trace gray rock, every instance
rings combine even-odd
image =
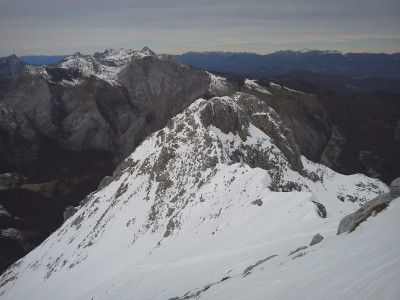
[[[0,58],[0,77],[7,77],[11,76],[20,75],[23,73],[24,67],[24,63],[18,59],[16,55],[14,53],[13,55],[6,57]]]
[[[233,106],[227,106],[223,99],[217,98],[211,99],[208,106],[203,111],[201,116],[203,123],[206,127],[212,125],[218,128],[225,134],[231,133],[239,135],[241,139],[245,141],[248,135],[249,123],[255,126],[271,138],[273,142],[284,155],[293,170],[302,171],[303,167],[299,150],[290,130],[286,127],[278,114],[270,107],[258,98],[252,95],[238,92],[231,96],[236,101],[237,107]],[[246,156],[239,153],[235,153],[237,162],[243,161],[253,167],[258,167],[269,170],[275,168],[266,154],[258,150],[251,149],[246,149]]]
[[[311,244],[310,242],[310,246],[312,246],[321,242],[324,238],[322,235],[318,234],[316,234],[312,239]]]
[[[27,178],[24,176],[17,173],[3,173],[5,174],[0,174],[0,189],[5,189],[11,187],[15,187],[20,185],[26,182]]]
[[[259,206],[262,206],[263,202],[261,199],[256,199],[258,200],[254,200],[251,204]]]
[[[258,261],[254,264],[249,266],[244,270],[243,275],[243,276],[247,276],[251,271],[253,269],[257,266],[273,258],[278,255],[272,255],[264,259]]]
[[[321,163],[330,167],[332,167],[336,165],[339,158],[341,154],[343,149],[343,145],[345,144],[346,140],[343,136],[338,127],[337,126],[333,126],[333,128],[332,133],[327,145],[324,150],[321,156],[320,161]]]
[[[65,221],[71,217],[77,212],[78,208],[70,206],[68,206],[65,210],[63,214],[64,220]]]
[[[400,177],[399,177],[392,182],[389,187],[390,191],[390,195],[394,198],[400,197]]]
[[[394,199],[400,196],[400,178],[396,178],[389,186],[390,192],[380,195],[376,197],[372,200],[366,203],[359,209],[355,213],[345,216],[341,221],[339,225],[337,235],[345,232],[351,232],[355,230],[359,224],[366,220],[370,215],[378,213],[385,209],[390,203]]]
[[[327,214],[327,213],[326,209],[324,205],[316,201],[311,201],[316,205],[318,214],[321,218],[326,218]]]
[[[301,246],[303,247],[298,247],[297,249],[290,252],[289,256],[290,256],[302,250],[304,250],[308,248],[307,246]]]
[[[346,216],[341,220],[339,225],[337,235],[345,232],[352,232],[357,228],[359,224],[366,220],[368,217],[374,213],[378,213],[387,207],[393,198],[390,193],[386,193],[378,196],[365,204],[359,209],[354,213]]]

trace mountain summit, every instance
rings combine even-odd
[[[154,56],[156,55],[155,52],[154,52],[146,46],[141,50],[141,53],[146,54],[144,55]]]
[[[286,275],[286,270],[294,268],[296,261],[286,256],[294,249],[307,243],[320,231],[327,239],[334,240],[340,218],[353,211],[362,203],[387,190],[386,186],[378,181],[361,175],[345,176],[336,173],[326,167],[311,162],[301,156],[291,135],[276,112],[256,97],[245,93],[236,93],[229,97],[215,97],[209,100],[198,99],[186,109],[168,122],[167,126],[151,135],[119,166],[112,176],[104,179],[97,191],[89,195],[74,214],[40,246],[10,268],[0,279],[0,294],[2,299],[153,299],[186,299],[203,297],[211,299],[224,299],[212,295],[218,289],[235,282],[241,286],[238,293],[247,295],[246,284],[253,285],[262,276],[272,271],[265,270],[263,274],[257,266],[270,261],[267,268]],[[301,293],[310,295],[317,289],[325,299],[324,285],[320,284]],[[283,292],[285,279],[281,274],[275,288]],[[252,299],[267,295],[258,288],[252,290]]]

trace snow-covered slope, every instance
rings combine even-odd
[[[359,204],[388,189],[379,181],[361,175],[343,176],[323,166],[311,162],[300,156],[291,134],[274,111],[255,97],[240,92],[230,97],[217,97],[210,100],[199,99],[183,112],[171,120],[166,127],[150,136],[118,168],[111,177],[104,179],[99,190],[88,196],[78,211],[41,245],[6,271],[0,280],[0,299],[168,299],[176,297],[222,299],[296,298],[298,289],[302,299],[309,298],[314,294],[307,281],[302,288],[300,274],[316,277],[315,281],[322,295],[334,297],[329,287],[340,288],[343,280],[341,272],[349,271],[345,267],[349,254],[344,258],[335,252],[348,245],[355,251],[365,248],[372,241],[360,231],[360,244],[353,242],[349,236],[335,236],[340,217],[357,209]],[[315,233],[321,233],[327,240],[307,250],[306,256],[293,259],[287,255],[299,246],[307,245]],[[331,279],[334,263],[324,259],[325,255],[344,264],[335,275],[341,279],[336,284],[322,279]],[[357,278],[358,272],[364,276],[365,269],[359,268],[345,278]],[[394,249],[387,253],[385,245],[382,255],[392,258]],[[398,225],[397,221],[389,226],[391,230]],[[363,282],[357,282],[352,285],[360,288]],[[387,274],[388,281],[397,272]],[[254,266],[265,259],[265,265]],[[380,288],[386,283],[377,281]],[[285,287],[293,287],[290,294]],[[388,270],[381,268],[375,274]],[[322,204],[326,210],[326,219],[322,208]],[[298,273],[293,273],[299,265]]]

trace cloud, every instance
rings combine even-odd
[[[220,0],[216,1],[204,0],[117,0],[113,1],[97,0],[38,0],[34,1],[14,0],[0,3],[0,55],[7,55],[11,53],[30,54],[69,53],[79,51],[90,53],[110,47],[126,47],[139,48],[146,44],[161,52],[182,52],[192,50],[217,50],[254,51],[255,44],[259,52],[270,52],[277,44],[288,47],[303,44],[319,42],[322,48],[326,45],[333,46],[331,41],[337,40],[337,45],[342,45],[345,40],[346,47],[350,49],[352,40],[381,41],[383,51],[400,51],[400,2],[396,0],[347,0],[326,1],[308,0],[287,1],[249,0]],[[374,42],[371,47],[376,48],[378,43]],[[367,41],[364,50],[369,51]],[[389,45],[386,40],[392,41]]]

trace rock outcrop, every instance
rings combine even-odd
[[[389,187],[390,191],[390,194],[393,199],[399,197],[400,197],[400,177],[399,177],[392,182]]]
[[[400,178],[398,178],[392,182],[389,188],[390,192],[378,196],[372,200],[364,204],[362,207],[352,214],[348,215],[342,219],[339,225],[337,234],[341,234],[347,232],[349,233],[355,230],[360,224],[366,220],[372,215],[378,214],[378,213],[387,208],[391,201],[396,198],[400,196]]]
[[[3,77],[10,77],[23,74],[24,68],[24,63],[18,59],[16,55],[14,53],[13,55],[6,57],[0,58],[0,78]]]
[[[312,239],[310,243],[310,246],[312,246],[321,242],[324,238],[322,235],[318,234],[316,234]]]

